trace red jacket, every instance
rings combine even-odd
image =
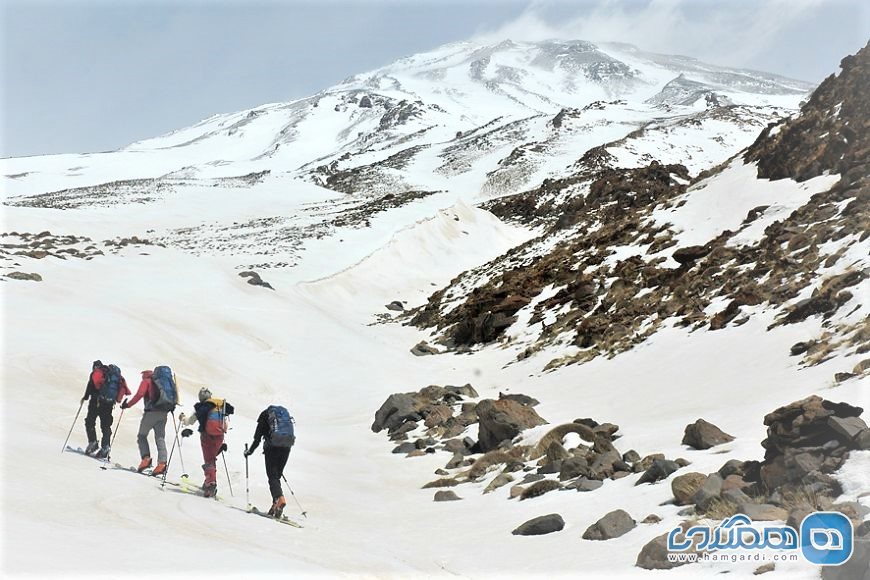
[[[134,397],[128,401],[127,406],[129,408],[136,404],[140,399],[145,398],[145,409],[150,410],[151,405],[157,400],[158,396],[157,388],[152,381],[153,370],[146,370],[141,372],[142,378],[138,390]]]
[[[95,368],[92,372],[89,378],[89,382],[85,394],[85,398],[89,398],[91,396],[96,396],[97,391],[101,389],[105,381],[105,377],[101,368]],[[119,387],[115,402],[120,402],[126,396],[130,394],[130,391],[123,376],[121,376]]]

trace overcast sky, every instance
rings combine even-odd
[[[688,55],[717,64],[752,68],[815,82],[836,71],[840,59],[866,44],[870,35],[870,3],[863,0],[639,0],[521,1],[351,0],[337,1],[224,0],[220,2],[151,0],[53,0],[0,0],[2,7],[2,73],[0,157],[110,150],[192,124],[208,116],[306,96],[354,75],[389,63],[399,58],[459,40],[539,40],[551,37],[627,41],[647,50]]]

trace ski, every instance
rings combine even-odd
[[[66,448],[66,452],[76,453],[93,459],[103,463],[108,463],[108,459],[98,457],[94,454],[95,455],[88,455],[83,448],[79,447],[74,447],[67,445]]]
[[[100,469],[106,470],[110,469],[124,471],[138,474],[150,477],[162,478],[162,474],[156,475],[156,476],[152,474],[152,468],[148,468],[142,471],[138,471],[136,467],[130,466],[124,466],[118,463],[114,463],[109,466],[101,466]],[[167,479],[164,483],[177,487],[181,487],[181,483],[174,482]]]
[[[249,506],[248,513],[254,514],[271,520],[298,528],[303,528],[303,526],[297,522],[289,518],[285,515],[282,515],[279,519],[265,512],[260,511],[259,509],[254,506]]]

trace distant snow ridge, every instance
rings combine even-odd
[[[580,159],[604,145],[607,155],[598,158],[607,167],[643,168],[653,162],[683,164],[692,176],[718,165],[749,144],[765,125],[791,115],[811,86],[772,75],[709,65],[688,58],[647,53],[630,46],[579,41],[507,42],[493,44],[457,43],[406,58],[368,73],[359,74],[314,95],[288,103],[272,103],[249,110],[213,116],[194,125],[108,153],[4,160],[6,204],[24,207],[65,209],[120,205],[166,213],[166,208],[194,204],[204,211],[177,210],[171,213],[192,219],[160,220],[146,234],[162,243],[200,254],[238,255],[250,252],[269,258],[246,258],[240,266],[271,264],[277,268],[297,264],[305,240],[326,238],[343,229],[371,228],[375,209],[399,200],[428,214],[462,200],[473,203],[531,190],[571,173]],[[246,209],[233,220],[214,210],[216,198]],[[269,212],[250,206],[261,198],[265,207],[283,209]],[[418,192],[436,192],[423,201]]]

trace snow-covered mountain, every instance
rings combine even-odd
[[[779,518],[807,507],[796,498],[794,478],[812,487],[815,506],[848,511],[865,535],[870,450],[853,406],[867,403],[868,335],[867,85],[870,47],[843,61],[843,71],[815,89],[798,81],[610,44],[507,41],[496,45],[452,44],[354,77],[305,99],[224,115],[113,152],[3,159],[3,229],[0,245],[0,286],[4,307],[4,571],[40,573],[146,572],[173,575],[226,573],[398,577],[650,577],[649,545],[689,517],[709,521],[739,507],[717,489],[714,503],[687,502],[682,482],[716,482],[715,471]],[[72,444],[85,443],[78,407],[92,359],[118,363],[133,387],[139,370],[168,363],[177,373],[185,411],[204,384],[236,405],[225,463],[219,464],[219,502],[205,501],[122,470],[103,470],[89,457],[57,453],[73,422]],[[247,501],[262,507],[270,498],[259,454],[250,459],[250,481],[241,449],[251,438],[259,411],[271,403],[287,405],[296,418],[298,441],[285,471],[293,491],[287,511],[306,528],[281,526],[244,513]],[[138,407],[118,415],[113,460],[135,465]],[[618,507],[638,523],[623,535],[603,542],[581,538],[589,526]],[[702,416],[735,437],[709,449],[681,442],[685,428]],[[563,518],[564,530],[534,538],[511,534],[522,522],[554,512]],[[173,482],[184,472],[200,477],[196,438],[184,440],[168,471]],[[526,428],[493,443],[491,409],[520,414]],[[802,561],[783,561],[770,574],[786,579],[818,577],[819,569]],[[669,571],[674,578],[710,577],[727,569],[719,562],[699,562]],[[806,448],[790,429],[813,432],[835,444]],[[752,577],[758,562],[727,563],[735,576]],[[432,501],[436,486],[449,486],[462,501]],[[814,393],[829,402],[806,402],[765,415]],[[120,545],[89,556],[108,536]]]

